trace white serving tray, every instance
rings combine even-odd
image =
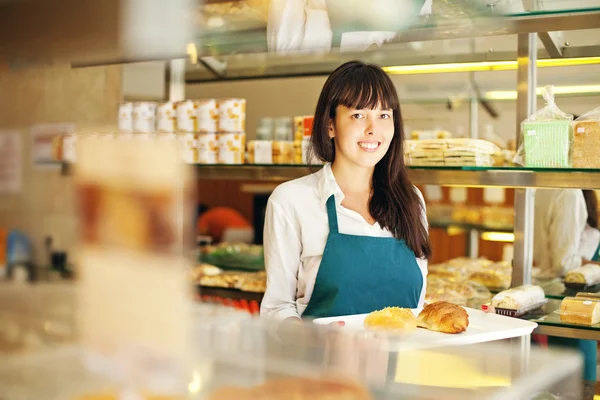
[[[469,317],[469,326],[465,332],[458,334],[447,334],[419,328],[411,334],[400,336],[403,344],[410,348],[419,347],[430,347],[472,344],[519,337],[531,334],[538,325],[534,322],[499,315],[465,307]],[[313,323],[322,325],[342,321],[346,322],[342,329],[354,332],[365,332],[363,324],[367,314],[314,319]],[[418,315],[421,309],[413,309],[413,314]]]

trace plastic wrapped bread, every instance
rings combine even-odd
[[[600,159],[598,155],[600,151],[600,107],[583,115],[574,121],[573,134],[573,168],[600,168]]]
[[[497,308],[501,308],[515,310],[520,310],[544,302],[545,298],[545,293],[541,287],[534,285],[524,285],[519,287],[513,288],[499,293],[492,298],[492,305]]]
[[[542,94],[547,104],[522,122],[521,131],[522,143],[514,159],[515,164],[522,165],[529,167],[558,168],[571,167],[573,158],[572,147],[573,138],[572,115],[564,113],[556,105],[552,86],[547,86]]]
[[[580,267],[574,269],[568,272],[565,277],[565,283],[579,284],[591,286],[600,283],[600,265],[592,264],[587,264]]]
[[[572,297],[566,297],[561,301],[560,314],[561,322],[589,325],[594,325],[600,322],[600,302],[596,300],[580,297],[582,298]]]

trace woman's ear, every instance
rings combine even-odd
[[[335,127],[333,119],[330,119],[328,126],[328,134],[331,140],[332,139],[335,137]]]

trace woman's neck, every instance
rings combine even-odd
[[[339,161],[334,161],[331,166],[336,182],[344,194],[371,193],[372,179],[374,168],[365,168]]]

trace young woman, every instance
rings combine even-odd
[[[425,292],[428,259],[431,253],[424,203],[420,192],[409,181],[403,158],[403,132],[399,100],[393,84],[385,72],[379,67],[354,61],[341,66],[333,72],[324,85],[316,109],[311,145],[315,155],[326,163],[319,172],[282,184],[272,193],[267,206],[264,233],[265,260],[267,275],[267,288],[261,307],[261,315],[278,319],[336,316],[371,312],[389,306],[416,308],[422,306]]]

